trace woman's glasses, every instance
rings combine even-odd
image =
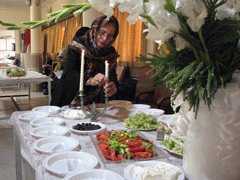
[[[108,38],[106,39],[110,41],[113,39],[113,36],[110,35],[103,31],[100,30],[96,33],[99,35],[103,38],[104,37]]]

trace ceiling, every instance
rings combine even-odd
[[[30,7],[26,4],[26,0],[1,0],[0,3],[0,7],[14,7],[18,8],[17,7],[21,8],[25,8]],[[31,0],[33,1],[35,0]]]

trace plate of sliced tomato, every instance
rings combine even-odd
[[[165,153],[161,149],[154,145],[153,141],[151,141],[138,131],[137,130],[133,131],[129,131],[125,129],[123,130],[117,130],[105,131],[96,135],[90,135],[90,137],[96,149],[101,160],[105,165],[107,164],[136,161],[143,160],[149,160],[165,158],[167,157]]]

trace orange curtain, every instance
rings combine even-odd
[[[51,55],[52,59],[57,59],[57,54],[63,47],[67,48],[76,32],[82,25],[82,17],[81,15],[77,17],[72,17],[66,20],[64,20],[49,27],[43,30],[44,38],[45,53],[49,53]]]
[[[127,21],[128,13],[126,12],[120,12],[116,7],[114,10],[114,16],[118,19],[119,25],[119,33],[118,37],[113,45],[116,49],[120,56],[118,60],[118,65],[124,66],[139,67],[143,66],[145,65],[141,62],[137,61],[137,56],[138,58],[141,54],[145,56],[146,54],[146,39],[143,33],[142,34],[143,24],[139,19],[135,24],[130,25]]]

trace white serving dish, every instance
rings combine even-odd
[[[79,172],[82,170],[86,170],[94,168],[98,163],[98,161],[96,157],[88,153],[83,152],[79,152],[69,151],[71,152],[66,152],[56,153],[49,156],[44,159],[43,163],[43,167],[49,171],[62,177],[75,172]]]
[[[61,113],[60,115],[65,118],[68,119],[76,120],[83,119],[86,117],[82,111],[83,110],[68,110],[61,112]]]
[[[51,126],[44,126],[35,128],[30,131],[30,133],[33,137],[38,138],[42,138],[52,136],[62,136],[66,135],[69,131],[69,129],[67,127],[54,125],[49,125]]]
[[[106,126],[104,124],[96,122],[79,122],[77,123],[71,124],[69,127],[70,131],[72,131],[74,133],[78,134],[82,134],[86,135],[91,133],[93,134],[97,134],[103,132],[106,128]],[[78,130],[72,128],[78,124],[82,124],[83,123],[90,123],[92,124],[101,126],[101,128],[96,130]]]
[[[145,167],[155,168],[158,164],[165,163],[179,170],[179,175],[177,180],[184,180],[185,176],[185,175],[182,169],[172,164],[161,161],[138,161],[138,162],[131,164],[128,165],[124,170],[124,176],[129,180],[140,180],[136,175],[134,172],[134,167],[138,166]]]
[[[36,151],[41,153],[50,154],[58,152],[69,151],[70,151],[76,148],[79,144],[79,143],[76,139],[69,137],[45,137],[47,138],[42,138],[34,142],[33,146]]]
[[[87,180],[124,180],[120,175],[114,172],[108,170],[102,169],[92,169],[88,170],[83,170],[79,172],[72,173],[64,177],[63,180],[82,180],[80,179]]]
[[[162,115],[163,115],[165,111],[161,109],[151,108],[147,109],[139,110],[137,111],[145,113],[147,115],[151,115],[156,118],[157,118]]]
[[[146,104],[132,104],[126,107],[132,110],[142,110],[151,108],[151,106]]]
[[[56,114],[61,108],[57,106],[38,106],[40,107],[36,107],[32,109],[32,111],[43,112],[49,112],[51,114]]]
[[[44,118],[50,115],[50,113],[48,112],[42,113],[44,112],[36,112],[30,111],[19,115],[18,117],[20,120],[30,122],[28,121],[37,120],[43,118]]]
[[[175,124],[174,122],[173,124],[173,119],[176,119],[177,121],[177,117],[178,115],[177,114],[173,114],[167,115],[168,114],[160,116],[156,119],[159,121],[163,124],[167,126],[170,121],[172,128]]]
[[[131,101],[123,100],[113,100],[108,102],[110,106],[117,107],[126,107],[132,104],[132,102]]]
[[[53,117],[46,117],[39,119],[30,121],[30,125],[32,125],[34,127],[39,127],[49,125],[62,125],[64,122],[63,118]]]

